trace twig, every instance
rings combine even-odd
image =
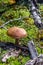
[[[22,17],[11,20],[7,21],[7,22],[0,26],[0,28],[4,28],[4,26],[11,22],[16,21],[23,20],[21,19],[29,18],[29,16],[24,16],[26,17]]]

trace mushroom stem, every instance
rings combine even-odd
[[[18,45],[19,43],[19,39],[16,39],[15,41],[15,45],[16,43]]]

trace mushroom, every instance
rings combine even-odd
[[[16,3],[16,0],[9,0],[9,2],[11,5]]]
[[[7,32],[7,35],[13,38],[15,38],[15,43],[18,44],[19,44],[19,39],[27,36],[27,33],[23,28],[15,27],[16,26],[9,28]]]

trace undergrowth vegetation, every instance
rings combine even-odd
[[[0,26],[10,20],[13,20],[13,21],[6,25],[5,24],[5,28],[8,28],[6,29],[2,28],[0,28],[0,41],[3,42],[10,42],[15,43],[15,39],[12,38],[7,35],[7,30],[9,28],[13,26],[16,26],[24,28],[27,32],[27,37],[25,38],[20,39],[22,46],[23,44],[27,45],[28,41],[34,39],[34,41],[38,42],[36,41],[39,41],[35,39],[37,39],[38,29],[34,24],[34,22],[33,18],[32,18],[30,13],[26,6],[22,6],[14,5],[10,8],[11,7],[5,8],[6,10],[0,17]],[[6,63],[2,63],[0,60],[0,65],[23,65],[30,59],[28,55],[27,57],[20,56],[17,58],[12,58],[8,59],[8,60]],[[14,20],[14,19],[22,17],[26,17],[25,16],[29,18],[24,18],[23,20],[15,21]],[[43,7],[42,9],[43,5],[40,5],[40,9],[39,7],[41,13],[42,11],[43,13]],[[37,47],[36,47],[38,51],[39,54],[41,52],[39,48]],[[4,10],[3,7],[1,10],[0,8],[0,12]],[[6,0],[5,0],[5,2],[9,2]],[[43,18],[43,15],[41,15],[42,16]],[[4,0],[2,0],[2,1],[3,1]],[[6,7],[6,6],[5,5],[5,7]]]

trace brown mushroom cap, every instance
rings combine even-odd
[[[22,38],[27,36],[27,32],[22,28],[16,27],[15,26],[13,27],[9,29],[8,28],[7,34],[12,37],[17,39]]]

